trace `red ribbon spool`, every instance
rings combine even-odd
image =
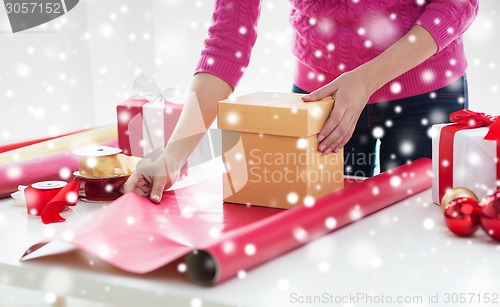
[[[24,190],[27,209],[28,213],[32,215],[41,216],[42,222],[46,224],[66,221],[58,214],[68,206],[75,206],[78,200],[78,193],[80,184],[77,182],[72,182],[68,184],[62,181],[45,181],[35,183]]]
[[[76,181],[81,183],[80,191],[80,195],[86,200],[96,202],[112,201],[118,198],[123,195],[119,188],[127,181],[129,176],[112,177],[102,178],[89,178],[76,175]]]

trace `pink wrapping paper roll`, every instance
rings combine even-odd
[[[216,284],[234,276],[241,270],[247,270],[266,262],[321,236],[355,221],[424,190],[431,186],[431,159],[419,159],[410,164],[399,167],[389,172],[378,175],[321,198],[317,200],[313,206],[301,206],[253,223],[229,233],[217,243],[209,245],[202,249],[191,252],[186,259],[188,276],[194,281],[206,285]]]

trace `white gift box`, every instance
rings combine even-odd
[[[484,140],[485,135],[489,132],[489,127],[482,127],[457,131],[454,136],[452,148],[446,148],[453,151],[453,160],[451,164],[447,161],[440,158],[440,143],[442,135],[442,129],[451,124],[441,124],[432,126],[432,156],[433,178],[432,193],[434,203],[439,204],[443,195],[439,195],[439,188],[440,184],[445,184],[446,174],[440,174],[440,171],[452,172],[451,181],[451,187],[466,187],[475,192],[479,199],[491,194],[497,189],[498,178],[497,169],[497,152],[498,148],[497,141],[491,140]]]

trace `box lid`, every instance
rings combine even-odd
[[[218,103],[218,127],[222,129],[244,132],[260,133],[285,136],[306,137],[319,133],[323,125],[327,119],[333,107],[333,99],[330,97],[320,101],[310,102],[304,102],[300,99],[304,94],[286,93],[262,92],[257,92],[231,99],[223,100]]]

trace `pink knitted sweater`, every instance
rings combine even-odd
[[[467,65],[461,36],[470,25],[477,13],[479,0],[292,0],[291,24],[295,32],[293,46],[293,52],[297,59],[297,64],[294,81],[297,86],[307,91],[312,91],[330,82],[343,73],[353,69],[377,56],[406,33],[415,25],[423,26],[435,39],[439,47],[439,51],[423,63],[385,85],[373,94],[369,101],[371,103],[397,99],[426,93],[448,85],[464,74]],[[260,4],[260,0],[217,0],[212,23],[196,72],[208,72],[221,78],[235,88],[249,63],[251,51],[256,39]]]

